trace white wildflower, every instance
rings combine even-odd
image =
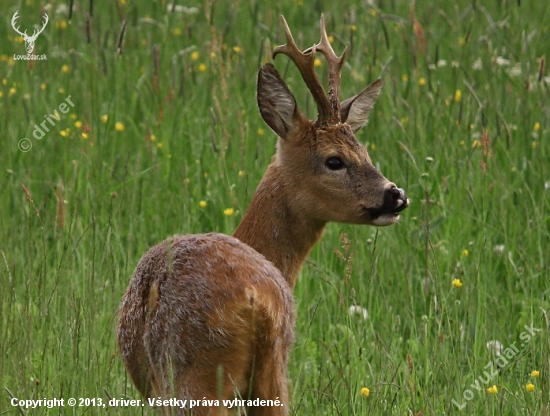
[[[181,5],[175,5],[174,10],[174,12],[186,14],[195,14],[199,12],[199,9],[196,7],[189,7]],[[172,12],[172,4],[168,4],[167,6],[167,10],[168,12]]]
[[[358,305],[351,305],[349,309],[349,313],[353,318],[353,316],[357,316],[361,317],[366,320],[368,317],[368,311],[364,308]]]
[[[490,352],[497,356],[501,355],[501,353],[503,349],[503,345],[497,340],[492,340],[488,342],[487,341],[486,347],[489,351]]]
[[[503,253],[505,249],[505,245],[503,244],[499,244],[501,245],[496,245],[493,249],[494,252],[498,254],[499,254]]]
[[[521,65],[519,64],[517,64],[507,70],[508,75],[511,77],[516,77],[521,76],[522,72]]]
[[[481,58],[479,58],[473,63],[472,68],[475,70],[481,70],[482,68],[482,62]]]
[[[494,59],[494,62],[499,66],[509,66],[510,64],[510,60],[506,59],[502,57],[498,57]]]
[[[60,15],[68,15],[69,13],[69,7],[65,4],[61,4],[57,6],[55,10],[55,14],[59,16]]]

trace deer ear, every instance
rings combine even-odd
[[[301,114],[297,107],[296,101],[293,95],[276,69],[272,64],[268,63],[261,67],[258,77],[257,92],[257,99],[260,112],[263,119],[278,136],[284,139],[299,125]]]
[[[353,132],[356,132],[368,122],[368,115],[381,91],[382,83],[381,79],[378,79],[357,95],[347,99],[340,104],[341,120],[351,126]]]

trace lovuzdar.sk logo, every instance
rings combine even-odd
[[[27,51],[27,55],[18,55],[14,54],[14,60],[47,60],[46,54],[38,55],[33,54],[36,39],[44,30],[49,20],[47,13],[44,14],[44,21],[42,27],[34,30],[32,35],[28,35],[26,30],[23,32],[20,31],[16,21],[19,16],[19,11],[16,11],[11,21],[13,29],[21,36],[25,44],[25,47]]]

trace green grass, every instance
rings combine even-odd
[[[289,368],[293,415],[442,414],[494,415],[547,415],[550,401],[550,341],[545,311],[549,308],[550,254],[550,139],[549,70],[538,81],[540,58],[549,59],[550,3],[543,1],[417,1],[415,15],[426,45],[411,25],[410,3],[402,0],[380,1],[378,10],[363,2],[279,1],[196,2],[197,14],[167,13],[165,1],[94,4],[89,44],[85,30],[89,2],[77,2],[72,19],[53,10],[69,2],[53,1],[49,24],[36,41],[36,53],[46,53],[49,59],[30,64],[8,59],[25,51],[9,21],[18,8],[22,29],[40,23],[42,2],[30,1],[7,4],[0,23],[0,367],[0,414],[59,414],[60,410],[41,408],[24,412],[10,405],[10,394],[21,399],[138,397],[118,357],[115,339],[116,310],[138,259],[152,245],[175,233],[233,232],[275,150],[275,137],[257,114],[255,95],[256,73],[268,47],[285,42],[278,16],[284,14],[303,49],[318,40],[318,18],[323,11],[337,53],[350,46],[341,93],[345,99],[382,74],[385,85],[368,126],[357,135],[385,176],[407,190],[412,203],[397,226],[381,229],[331,224],[305,264],[294,291],[298,309],[297,336]],[[472,387],[494,357],[485,345],[493,339],[519,350],[493,380],[476,390]],[[276,63],[302,107],[314,118],[312,102],[294,69],[279,57]],[[75,105],[40,141],[32,137],[33,126],[60,106],[69,94]],[[109,414],[152,414],[150,408],[109,408]],[[61,409],[62,414],[106,414],[102,408]],[[121,20],[127,19],[122,55],[116,53]],[[541,329],[529,342],[519,339],[527,324]],[[367,309],[368,319],[348,314],[354,304]],[[17,148],[21,138],[30,138],[33,149],[24,153]],[[362,387],[370,388],[369,398],[360,396]],[[499,392],[493,395],[485,390],[494,384]],[[528,382],[535,384],[535,392],[525,391]],[[223,215],[227,207],[236,210],[233,216]],[[454,288],[452,279],[460,279],[462,287]],[[460,412],[453,400],[467,405]],[[541,377],[529,377],[536,368]]]

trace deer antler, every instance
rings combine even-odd
[[[285,18],[281,16],[287,40],[286,44],[276,47],[273,52],[273,59],[279,53],[285,54],[292,60],[299,70],[303,79],[317,104],[318,112],[318,124],[324,126],[335,124],[340,122],[340,113],[339,96],[341,71],[345,57],[345,51],[339,58],[335,53],[330,44],[326,31],[324,19],[324,15],[321,15],[320,27],[321,35],[321,41],[317,44],[301,52],[296,45],[293,38]],[[327,59],[329,66],[329,95],[328,98],[314,70],[315,51],[319,50]]]
[[[286,45],[277,46],[273,51],[273,59],[277,54],[282,53],[288,56],[294,63],[299,70],[302,77],[317,104],[318,112],[318,121],[327,123],[330,115],[330,103],[324,91],[314,70],[315,46],[307,53],[301,52],[296,45],[288,25],[284,16],[280,16],[284,27],[287,40]]]
[[[331,110],[331,115],[335,120],[335,122],[340,122],[340,102],[339,97],[340,89],[341,73],[347,50],[347,46],[340,57],[337,56],[330,43],[326,32],[324,16],[322,13],[320,23],[320,28],[321,38],[320,42],[312,47],[303,52],[308,54],[308,51],[314,49],[322,53],[325,57],[328,63],[329,69],[329,89],[328,94]]]
[[[24,37],[26,37],[26,31],[23,33],[19,31],[19,27],[16,27],[16,21],[19,16],[18,17],[18,12],[17,10],[13,16],[12,21],[11,21],[13,29],[19,34]]]
[[[31,35],[30,38],[32,40],[36,40],[37,36],[44,30],[49,20],[49,17],[46,12],[44,17],[45,19],[42,28],[38,30],[34,30],[32,37]]]

